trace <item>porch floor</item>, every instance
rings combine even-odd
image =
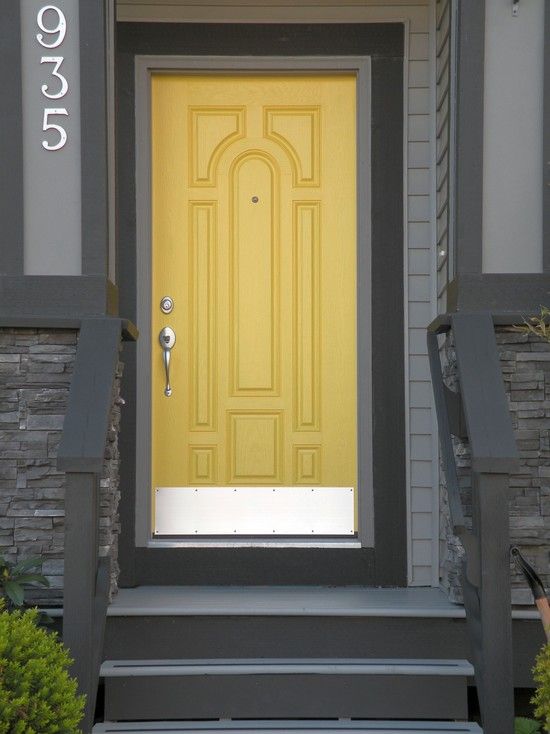
[[[436,618],[465,618],[464,608],[449,601],[445,593],[439,588],[308,587],[215,586],[210,587],[188,586],[141,586],[134,588],[120,589],[107,610],[109,616],[285,616],[415,617]],[[538,612],[532,607],[514,607],[511,616],[516,619],[538,619]]]

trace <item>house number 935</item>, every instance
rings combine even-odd
[[[67,32],[67,25],[66,18],[61,9],[54,5],[45,5],[38,11],[36,21],[40,32],[36,34],[37,41],[44,48],[49,50],[58,49],[62,44]],[[60,117],[68,117],[69,113],[66,107],[58,106],[44,107],[43,114],[42,128],[43,132],[55,131],[42,141],[43,148],[48,151],[57,151],[64,147],[67,141],[67,133],[61,122]],[[42,95],[49,100],[56,101],[65,97],[69,88],[68,80],[61,71],[64,55],[41,55],[40,64],[48,65],[50,72],[50,78],[41,87]]]

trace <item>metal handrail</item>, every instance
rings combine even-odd
[[[503,383],[492,317],[488,312],[451,314],[439,318],[428,328],[428,350],[441,448],[441,458],[446,479],[453,530],[461,539],[466,554],[462,572],[463,595],[483,725],[485,734],[512,734],[514,728],[510,574],[509,569],[509,529],[508,508],[509,474],[519,469],[519,458]],[[467,531],[460,493],[452,436],[468,439],[471,453],[472,498],[472,529]],[[458,391],[451,390],[444,384],[437,336],[451,330],[454,336],[458,382]]]
[[[81,325],[67,411],[57,458],[57,467],[66,472],[63,639],[73,658],[72,673],[78,680],[79,692],[86,695],[85,712],[81,727],[84,734],[92,731],[102,653],[110,580],[110,565],[107,558],[99,558],[99,523],[100,481],[104,464],[104,459],[122,331],[125,325],[121,319],[106,317],[83,319]]]

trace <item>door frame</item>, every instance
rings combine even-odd
[[[369,56],[195,56],[135,55],[136,190],[137,302],[137,323],[140,333],[137,348],[137,379],[135,547],[155,548],[200,547],[218,548],[233,547],[374,548],[373,434],[372,415],[371,196],[371,65]],[[151,473],[151,377],[149,368],[151,349],[151,146],[151,74],[160,71],[168,73],[245,75],[256,74],[355,74],[357,81],[357,303],[357,369],[358,537],[350,540],[311,539],[235,540],[218,539],[206,536],[200,539],[159,540],[152,538]]]

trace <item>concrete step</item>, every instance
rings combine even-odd
[[[285,721],[233,721],[220,722],[187,721],[183,722],[165,721],[132,723],[122,722],[97,724],[93,730],[93,734],[483,734],[478,724],[466,723],[427,721]]]
[[[114,721],[178,719],[247,719],[342,718],[467,719],[467,678],[473,675],[473,668],[466,660],[382,659],[295,659],[131,660],[106,661],[100,670],[105,682],[105,719]]]

